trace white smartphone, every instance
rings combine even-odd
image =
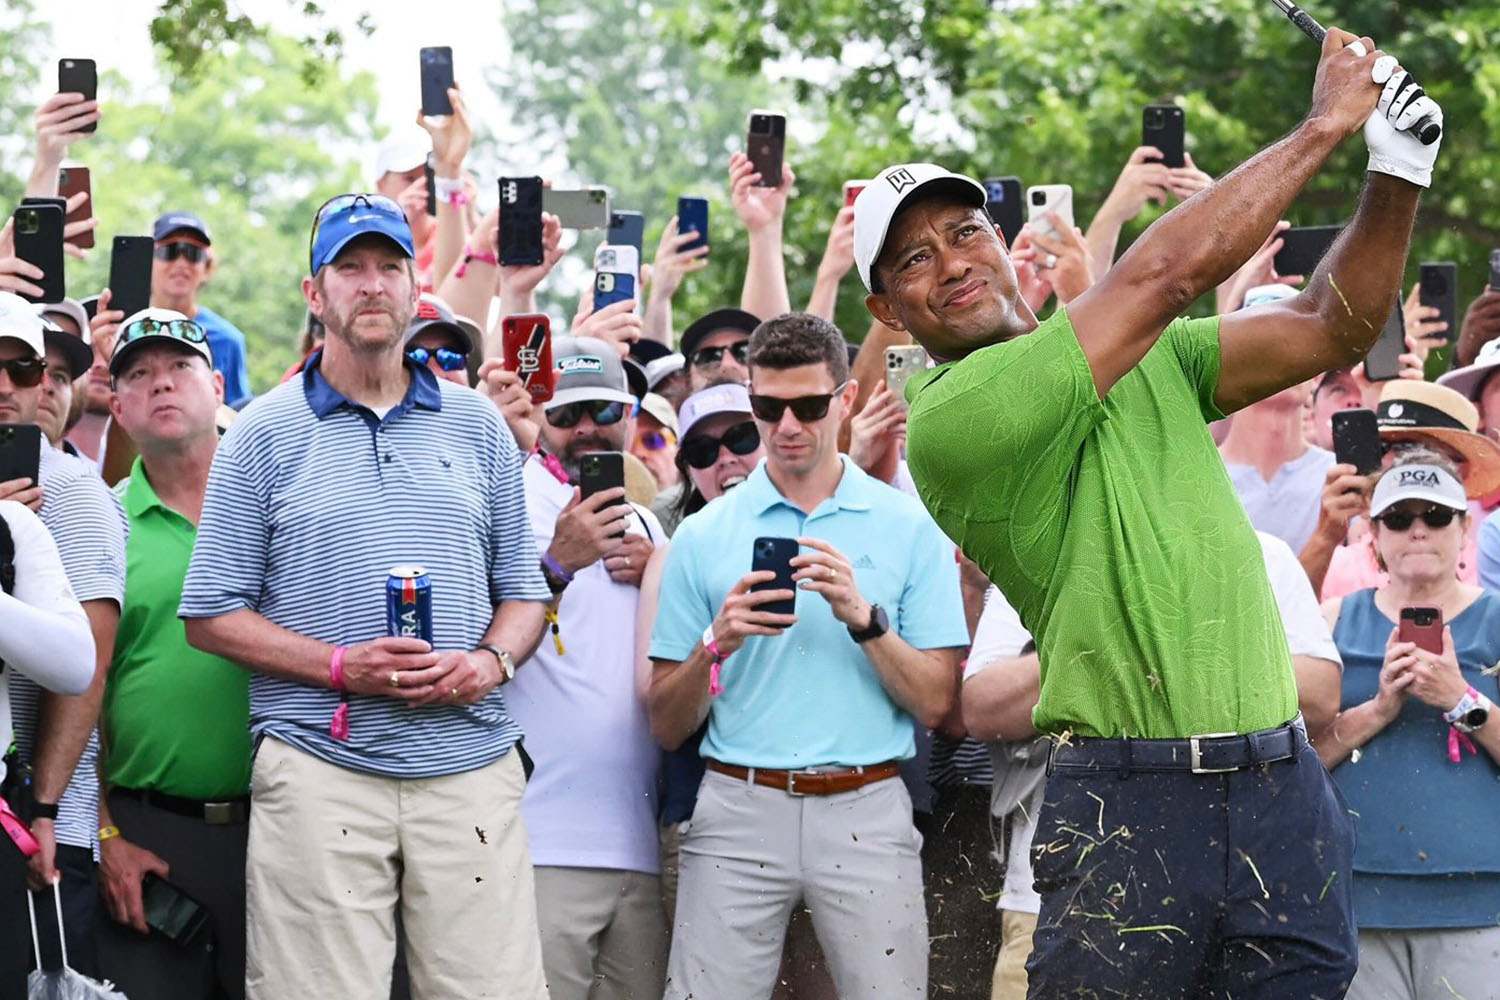
[[[594,266],[596,274],[596,298],[600,290],[597,284],[597,276],[604,273],[629,276],[629,284],[632,289],[638,289],[641,269],[639,252],[633,245],[607,244],[600,244],[595,253]],[[641,296],[633,292],[631,296],[635,301],[634,312],[638,314],[642,312]],[[600,308],[596,300],[595,309]]]
[[[1054,212],[1060,217],[1064,224],[1071,228],[1075,225],[1073,213],[1073,192],[1071,186],[1066,184],[1034,185],[1027,189],[1026,202],[1028,209],[1028,221],[1034,230],[1048,234],[1055,238],[1060,237],[1049,220],[1045,217],[1048,212]]]

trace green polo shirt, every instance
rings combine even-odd
[[[189,645],[177,610],[196,535],[195,525],[160,501],[137,458],[130,477],[116,486],[129,520],[130,534],[127,546],[125,597],[104,699],[103,724],[107,741],[106,780],[112,785],[148,789],[189,798],[212,800],[248,795],[252,750],[248,725],[248,673],[227,660],[203,652]]]
[[[1257,539],[1205,424],[1223,416],[1214,404],[1220,361],[1217,319],[1173,322],[1141,362],[1117,382],[1102,402],[1066,311],[1060,309],[1031,334],[985,348],[910,381],[907,458],[920,495],[938,523],[1001,589],[1038,642],[1042,686],[1033,721],[1041,731],[1106,737],[1175,738],[1214,732],[1248,732],[1285,723],[1297,713],[1297,695],[1289,652]]]

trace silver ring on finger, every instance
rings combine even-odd
[[[1050,269],[1054,268],[1058,260],[1057,255],[1048,253],[1049,254],[1046,260],[1045,269]]]

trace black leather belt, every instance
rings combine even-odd
[[[1308,743],[1305,726],[1300,715],[1284,726],[1243,734],[1205,734],[1182,739],[1113,739],[1072,737],[1066,743],[1054,740],[1048,763],[1047,773],[1117,772],[1122,776],[1132,772],[1183,772],[1197,774],[1224,773],[1295,758]]]
[[[248,796],[225,800],[209,801],[175,796],[148,789],[135,789],[116,786],[111,788],[111,793],[118,793],[147,805],[213,825],[223,825],[245,823],[249,819],[250,800]]]

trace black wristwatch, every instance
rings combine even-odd
[[[58,803],[48,803],[33,799],[31,813],[31,819],[46,819],[56,821],[59,811]]]
[[[890,628],[889,618],[885,610],[877,604],[873,604],[871,608],[870,621],[863,629],[848,628],[849,636],[857,643],[862,643],[879,638],[888,632]]]

